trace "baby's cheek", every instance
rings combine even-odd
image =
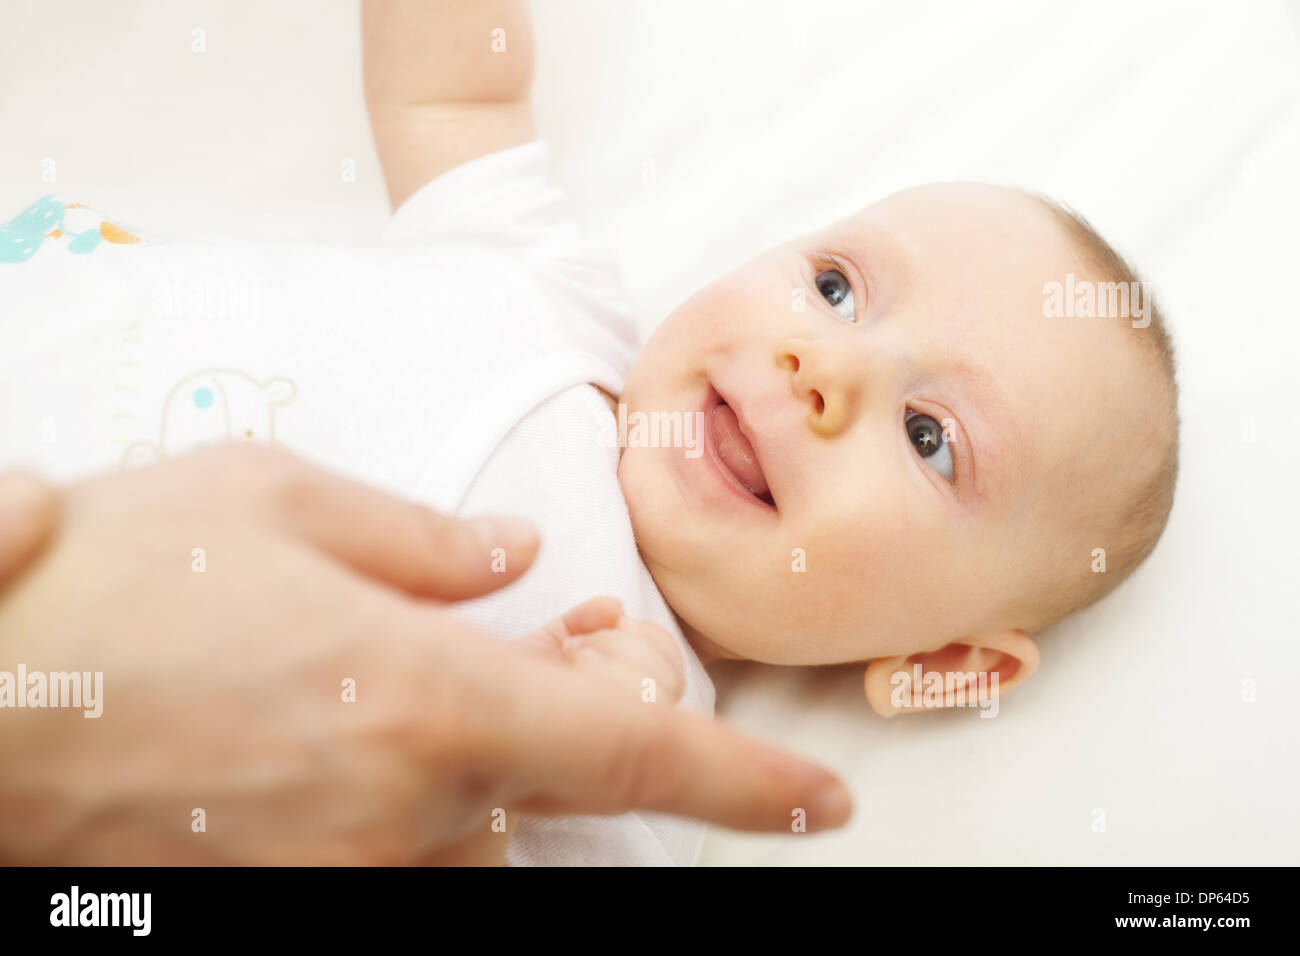
[[[771,316],[787,316],[791,309],[789,288],[783,283],[778,283],[774,291],[761,282],[749,281],[734,274],[698,291],[665,320],[657,334],[662,333],[664,345],[688,362],[691,358],[727,351],[756,336],[762,338]]]
[[[820,530],[809,543],[807,585],[800,589],[807,611],[819,614],[828,636],[863,635],[869,622],[895,626],[909,615],[906,609],[921,601],[927,601],[929,568],[925,549],[902,514],[885,512],[876,514],[861,512],[843,515],[841,520]]]

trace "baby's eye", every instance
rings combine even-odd
[[[856,317],[855,303],[851,284],[846,276],[837,269],[829,269],[818,274],[815,281],[819,292],[833,308],[848,320],[855,321]]]
[[[954,481],[954,466],[951,451],[943,437],[943,430],[939,422],[926,414],[909,411],[905,421],[909,438],[921,457],[950,483]]]

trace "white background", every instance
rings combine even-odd
[[[646,331],[695,287],[770,245],[843,216],[897,188],[935,179],[982,179],[1041,189],[1077,207],[1157,285],[1180,352],[1184,467],[1171,525],[1151,561],[1109,600],[1044,637],[1042,671],[987,721],[966,712],[882,721],[866,706],[855,669],[780,670],[740,664],[719,668],[720,711],[745,729],[817,757],[848,778],[859,800],[854,823],[834,835],[763,837],[714,831],[704,863],[1300,863],[1297,817],[1298,537],[1295,365],[1300,349],[1294,288],[1300,268],[1300,11],[1294,2],[868,3],[848,1],[537,0],[537,102],[542,131],[556,143],[556,171],[587,227],[615,247]],[[355,2],[6,1],[0,13],[0,222],[53,190],[161,235],[371,241],[388,211],[363,110]],[[57,186],[39,181],[43,159],[56,160]],[[204,29],[207,53],[192,53],[193,29]],[[355,159],[358,182],[342,181],[341,163]],[[1255,682],[1257,701],[1243,701],[1244,681]]]

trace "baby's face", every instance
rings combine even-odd
[[[644,560],[695,644],[703,653],[787,664],[835,663],[932,650],[1013,625],[1005,608],[1061,561],[1086,569],[1092,547],[1087,516],[1106,506],[1110,469],[1143,443],[1140,407],[1133,399],[1143,374],[1128,321],[1044,317],[1044,283],[1086,273],[1063,230],[1038,202],[1016,191],[969,183],[908,189],[818,233],[766,253],[692,296],[662,324],[637,360],[621,399],[631,413],[705,413],[703,453],[691,458],[682,447],[625,447],[618,470]]]

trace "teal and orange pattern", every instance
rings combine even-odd
[[[35,202],[12,220],[0,225],[0,264],[22,262],[32,257],[45,242],[57,242],[73,254],[88,254],[105,242],[114,245],[133,245],[145,241],[141,235],[103,217],[83,204],[66,202],[54,196],[47,196]]]

